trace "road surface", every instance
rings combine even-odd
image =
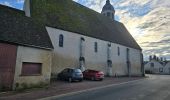
[[[144,79],[136,82],[132,82],[124,84],[117,85],[105,88],[94,90],[86,92],[76,94],[72,95],[65,96],[53,99],[51,100],[170,100],[170,75],[149,75],[149,78]]]

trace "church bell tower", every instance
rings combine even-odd
[[[101,14],[103,14],[103,15],[108,17],[112,19],[113,21],[114,19],[115,11],[114,7],[110,4],[110,0],[107,0],[106,3],[103,8]]]

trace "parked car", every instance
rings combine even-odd
[[[57,78],[61,80],[66,80],[70,82],[74,81],[78,81],[76,80],[81,81],[83,80],[83,74],[81,70],[79,69],[67,68],[65,69],[58,74]]]
[[[85,70],[83,73],[84,79],[98,80],[103,80],[104,78],[104,73],[101,71],[91,70],[87,69],[89,70]]]

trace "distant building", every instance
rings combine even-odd
[[[156,74],[170,74],[170,62],[166,60],[166,58],[163,59],[163,57],[160,58],[155,55],[153,56],[149,56],[149,61],[145,63],[144,68],[145,66],[145,73]]]
[[[167,61],[165,66],[164,67],[164,73],[166,74],[170,74],[170,61]]]
[[[163,74],[164,67],[162,63],[163,62],[160,62],[156,60],[152,60],[150,61],[147,63],[146,63],[144,67],[145,67],[145,73],[158,74]]]

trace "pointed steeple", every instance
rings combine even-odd
[[[106,16],[114,20],[114,16],[115,12],[114,7],[110,4],[110,0],[106,0],[106,3],[103,8],[101,13]]]

